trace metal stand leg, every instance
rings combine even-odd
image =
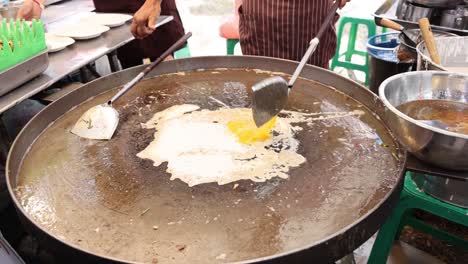
[[[89,79],[87,71],[85,68],[80,68],[79,73],[80,71],[80,78],[82,83],[85,83],[89,82]]]
[[[348,255],[343,258],[336,263],[338,264],[356,264],[356,262],[354,258],[354,254],[352,253]]]
[[[117,53],[116,51],[113,51],[107,55],[108,57],[109,64],[110,66],[111,72],[116,72],[121,70],[121,69],[118,62]]]
[[[9,205],[10,201],[9,196],[7,190],[6,182],[5,167],[7,155],[9,150],[11,141],[3,122],[1,114],[0,117],[0,213]]]
[[[101,77],[99,73],[97,73],[97,72],[91,64],[89,64],[81,68],[80,69],[80,78],[83,83],[86,83],[94,79],[99,78]]]
[[[2,116],[0,114],[0,164],[4,164],[4,163],[6,160],[10,146],[11,140],[9,136],[5,126],[3,122]]]
[[[87,66],[86,64],[86,69],[96,78],[100,78],[101,76],[94,68],[92,65],[88,64]]]

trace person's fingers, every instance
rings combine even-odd
[[[159,16],[159,12],[153,12],[155,13],[151,13],[148,19],[147,27],[154,30],[156,27],[157,20]]]
[[[132,32],[136,38],[141,39],[146,37],[154,32],[154,29],[148,26],[148,25],[152,24],[156,25],[156,22],[150,22],[150,20],[152,21],[156,21],[157,19],[157,14],[156,14],[152,16],[148,16],[139,14],[134,17],[134,24],[135,24],[132,28]]]
[[[131,26],[131,32],[134,37],[137,38],[137,25],[135,20],[133,20]]]
[[[16,18],[19,19],[31,20],[34,19],[40,19],[41,17],[42,10],[39,6],[35,6],[33,3],[29,2],[25,2],[20,8],[18,11]]]
[[[16,19],[21,19],[19,20],[23,19],[26,19],[23,13],[23,11],[22,13],[20,9],[17,14]]]
[[[135,38],[141,39],[146,37],[154,32],[156,25],[156,23],[160,13],[160,9],[155,9],[157,10],[145,8],[144,9],[144,5],[134,16],[132,24],[131,31]]]
[[[139,39],[143,38],[143,29],[145,25],[146,24],[144,19],[139,15],[135,15],[132,24],[131,31],[135,38]]]
[[[340,9],[344,7],[347,3],[348,2],[351,0],[339,0],[340,2],[340,6],[339,4]]]
[[[143,38],[148,36],[152,34],[154,31],[154,29],[150,28],[145,26],[144,28],[143,26]]]
[[[27,20],[31,18],[29,16],[28,18],[28,13],[29,13],[26,7],[24,6],[23,6],[18,10],[17,17],[15,18],[19,19],[23,19]]]
[[[32,10],[32,12],[30,16],[30,19],[34,19],[39,20],[41,17],[42,9],[37,5],[33,5],[31,12]]]
[[[138,25],[137,30],[137,37],[140,39],[144,38],[146,35],[145,30],[145,26],[143,25]]]

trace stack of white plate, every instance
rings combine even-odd
[[[132,16],[124,14],[104,13],[92,13],[83,17],[78,23],[65,25],[56,29],[51,33],[46,34],[46,39],[49,52],[54,52],[62,50],[68,46],[73,44],[76,40],[86,40],[96,38],[100,36],[104,33],[110,30],[111,27],[117,27],[122,25],[133,18]]]

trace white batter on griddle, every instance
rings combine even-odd
[[[227,123],[237,116],[242,115],[246,116],[251,115],[251,109],[243,108],[222,108],[215,111],[205,110],[199,110],[199,106],[186,104],[173,106],[154,115],[143,127],[149,129],[156,129],[154,140],[141,152],[136,155],[140,158],[154,160],[154,166],[158,166],[164,162],[168,162],[167,172],[171,174],[171,180],[179,179],[191,186],[206,183],[216,182],[221,185],[241,180],[251,180],[257,182],[262,182],[274,177],[287,178],[289,169],[300,165],[307,160],[298,153],[299,142],[295,137],[295,132],[301,128],[292,126],[293,123],[307,123],[317,119],[338,118],[353,115],[361,115],[362,111],[327,113],[328,117],[318,116],[322,113],[312,113],[308,114],[290,111],[285,111],[286,117],[278,117],[273,130],[275,135],[270,139],[250,145],[239,143],[237,138],[227,127]]]
[[[225,108],[214,111],[206,110],[198,110],[198,106],[192,105],[177,105],[155,114],[153,118],[142,126],[149,129],[156,128],[155,138],[146,149],[136,155],[141,158],[153,160],[155,166],[159,166],[162,162],[168,162],[167,172],[172,175],[171,179],[179,179],[191,186],[205,183],[216,182],[221,185],[244,179],[261,182],[277,176],[283,178],[287,178],[289,169],[297,166],[306,161],[304,157],[296,152],[299,145],[298,140],[294,138],[294,128],[284,119],[279,118],[274,128],[278,135],[266,141],[248,145],[239,143],[236,136],[227,128],[227,124],[234,116],[251,114],[251,110],[244,108],[231,109]],[[265,149],[265,147],[282,142],[277,149]]]

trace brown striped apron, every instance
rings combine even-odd
[[[310,41],[318,31],[333,3],[332,0],[243,0],[242,6],[238,9],[240,20],[239,28],[240,36],[240,41],[243,54],[248,55],[266,56],[286,59],[300,61],[308,47]],[[309,61],[310,64],[329,69],[329,60],[333,57],[336,47],[336,35],[334,23],[327,30],[320,40],[319,46]]]
[[[161,3],[161,15],[173,16],[174,20],[162,26],[157,28],[153,34],[142,40],[134,40],[127,44],[117,50],[119,59],[123,67],[126,68],[142,64],[142,60],[145,58],[149,58],[154,59],[158,57],[169,47],[185,34],[182,22],[176,6],[175,0],[163,0]],[[95,7],[97,12],[134,13],[144,4],[145,0],[94,0]]]

